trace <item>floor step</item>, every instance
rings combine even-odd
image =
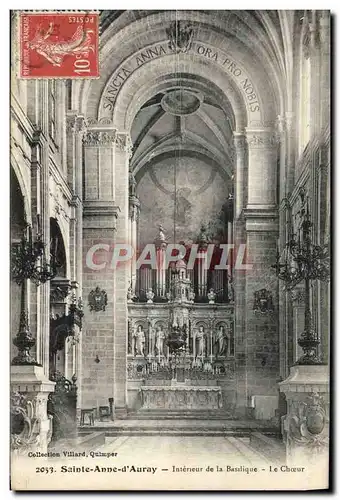
[[[250,436],[250,446],[255,450],[259,451],[263,455],[273,462],[280,463],[284,463],[285,459],[286,449],[284,444],[278,435],[274,436],[267,435],[261,432],[252,432]]]
[[[170,420],[180,419],[197,420],[225,420],[227,419],[232,420],[236,419],[229,413],[224,411],[220,411],[184,410],[140,410],[137,412],[130,412],[127,417],[128,420]]]
[[[65,450],[80,449],[84,451],[88,450],[92,450],[99,446],[105,445],[105,432],[98,430],[95,431],[85,428],[82,433],[78,431],[78,437],[71,439],[62,439],[58,441],[49,447],[49,451],[56,451]]]
[[[167,430],[146,428],[144,429],[111,429],[106,431],[106,437],[117,436],[229,436],[227,435],[235,436],[249,436],[249,431],[242,429],[223,430],[221,429],[212,430],[210,429],[204,431],[200,429],[194,429],[190,430],[185,428],[181,429]]]
[[[246,456],[251,463],[255,463],[259,462],[264,463],[269,463],[268,458],[260,452],[254,449],[250,445],[250,437],[244,438],[238,438],[234,436],[229,436],[231,437],[227,437],[228,441],[235,446],[241,455]]]

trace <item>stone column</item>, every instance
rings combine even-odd
[[[321,79],[322,79],[320,70],[321,68],[321,61],[319,45],[319,40],[318,42],[319,35],[317,25],[318,24],[317,17],[317,11],[312,10],[311,15],[311,23],[309,24],[310,36],[310,64],[311,68],[310,95],[310,141],[312,141],[315,136],[317,136],[320,130],[321,120],[320,111]],[[330,72],[328,72],[329,76]]]
[[[83,208],[83,241],[82,248],[84,317],[83,326],[81,383],[82,391],[82,407],[85,408],[108,404],[108,398],[115,397],[115,336],[117,331],[115,321],[115,288],[115,276],[116,272],[112,265],[112,254],[115,241],[115,233],[119,209],[116,205],[115,198],[115,180],[119,175],[116,171],[116,131],[111,124],[103,124],[93,121],[88,121],[88,128],[83,138],[85,169],[85,178]],[[99,294],[100,306],[90,308],[91,292]]]
[[[247,175],[245,158],[246,156],[246,143],[244,134],[235,132],[234,135],[234,141],[236,152],[236,168],[235,191],[235,219],[239,218],[244,207],[245,207],[246,181],[246,173]]]
[[[269,209],[276,208],[277,199],[277,138],[272,128],[266,129],[247,129],[248,157],[248,193],[247,208],[256,210],[260,208]]]
[[[136,269],[137,255],[137,226],[139,215],[140,203],[138,198],[134,195],[130,195],[129,198],[129,240],[132,248],[134,252],[133,256],[131,260],[131,267],[130,282],[131,288],[133,295],[136,291],[137,271]]]
[[[130,266],[127,264],[118,266],[115,272],[114,318],[114,353],[115,357],[114,366],[114,395],[115,399],[116,415],[122,417],[126,416],[127,400],[127,335],[128,319],[127,298],[128,280],[130,272]],[[129,202],[129,161],[131,154],[132,146],[130,136],[125,133],[121,133],[117,132],[116,143],[114,171],[115,169],[115,202],[119,209],[119,218],[117,222],[117,226],[116,239],[117,243],[125,244],[129,241],[128,236]]]
[[[277,144],[275,135],[271,129],[247,130],[248,153],[249,157],[248,174],[248,203],[244,213],[246,224],[246,258],[243,263],[236,261],[236,267],[246,264],[247,268],[243,267],[245,278],[245,317],[244,348],[246,369],[246,378],[245,382],[246,396],[249,405],[251,396],[261,395],[270,398],[277,398],[277,383],[279,372],[278,296],[278,282],[275,272],[271,267],[276,262],[278,230],[277,201]],[[255,306],[256,293],[264,289],[268,301],[267,306],[272,302],[275,311],[268,309],[258,312]],[[268,407],[272,408],[273,402],[268,400]]]
[[[244,418],[247,405],[247,379],[245,349],[245,271],[239,268],[241,266],[235,266],[234,259],[232,263],[233,269],[234,301],[235,327],[235,372],[237,395],[237,405],[236,414]],[[244,245],[246,241],[245,223],[243,210],[245,209],[247,198],[247,164],[246,160],[247,152],[247,147],[245,135],[241,133],[234,133],[234,141],[236,153],[235,197],[234,234],[234,239],[233,243],[235,244],[234,255],[236,256],[242,244]]]
[[[49,108],[48,104],[49,100],[48,85],[48,81],[41,81],[40,95],[41,103],[40,111],[41,127],[42,132],[39,137],[40,146],[41,164],[40,194],[41,204],[41,225],[43,241],[45,242],[45,258],[48,263],[50,259],[50,205],[49,182],[50,157],[49,144]],[[40,298],[40,333],[37,329],[37,335],[41,335],[42,341],[41,358],[41,362],[44,368],[44,373],[47,378],[49,375],[49,341],[50,305],[49,301],[50,297],[50,284],[48,280],[46,283],[39,286]]]
[[[83,152],[82,139],[86,129],[85,119],[75,111],[69,111],[66,116],[67,148],[66,147],[67,169],[67,174],[68,182],[73,192],[72,207],[72,217],[70,221],[70,249],[69,276],[72,282],[72,286],[76,293],[77,299],[81,297],[82,293],[83,251],[82,252],[83,240],[83,197],[82,193],[83,189]],[[69,369],[71,377],[74,373],[78,379],[77,396],[77,414],[80,415],[80,409],[82,405],[81,361],[82,343],[82,335],[80,332],[79,338],[79,342],[72,350],[72,354]]]
[[[286,457],[288,466],[305,467],[308,474],[323,474],[327,483],[329,460],[329,378],[328,367],[324,365],[305,365],[303,366],[293,366],[287,379],[279,384],[281,391],[286,395],[287,405],[287,413],[283,420],[282,429],[286,446]]]
[[[319,20],[320,28],[320,49],[321,53],[320,72],[320,105],[321,125],[321,129],[329,127],[330,123],[330,81],[331,77],[330,64],[330,11],[321,11],[321,16]]]
[[[156,296],[165,297],[166,295],[166,279],[165,256],[167,244],[164,234],[160,229],[159,234],[154,241],[156,248],[157,263],[156,278]]]

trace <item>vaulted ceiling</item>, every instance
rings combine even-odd
[[[136,171],[138,179],[143,169],[156,157],[167,152],[172,152],[177,155],[195,153],[208,158],[215,163],[231,177],[232,173],[233,151],[233,131],[232,117],[227,116],[215,100],[201,92],[179,86],[174,86],[155,96],[144,104],[136,116],[133,125],[131,133],[133,144],[133,156],[131,164],[132,170]]]

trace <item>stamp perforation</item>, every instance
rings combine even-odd
[[[71,9],[69,10],[28,10],[16,11],[18,15],[18,23],[17,27],[19,57],[16,61],[17,78],[23,80],[66,80],[99,79],[99,56],[100,14],[99,10]],[[60,24],[55,28],[54,20],[60,18]],[[38,24],[40,19],[45,28]],[[60,30],[60,40],[58,40],[58,30]],[[26,20],[26,31],[23,25]],[[86,18],[91,19],[87,23]],[[35,35],[31,36],[35,29]]]

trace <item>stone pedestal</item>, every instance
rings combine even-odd
[[[327,470],[328,465],[329,445],[329,379],[328,366],[322,365],[316,365],[306,366],[298,365],[291,367],[289,377],[279,384],[280,391],[285,393],[287,402],[287,414],[283,419],[283,434],[286,447],[287,466],[295,466],[315,467],[319,469]]]
[[[25,453],[25,456],[29,451],[46,453],[48,444],[51,438],[52,428],[51,418],[47,414],[47,401],[49,393],[53,392],[55,383],[46,378],[43,367],[37,366],[28,366],[15,366],[11,367],[11,418],[12,422],[11,437],[11,447],[14,454]]]

